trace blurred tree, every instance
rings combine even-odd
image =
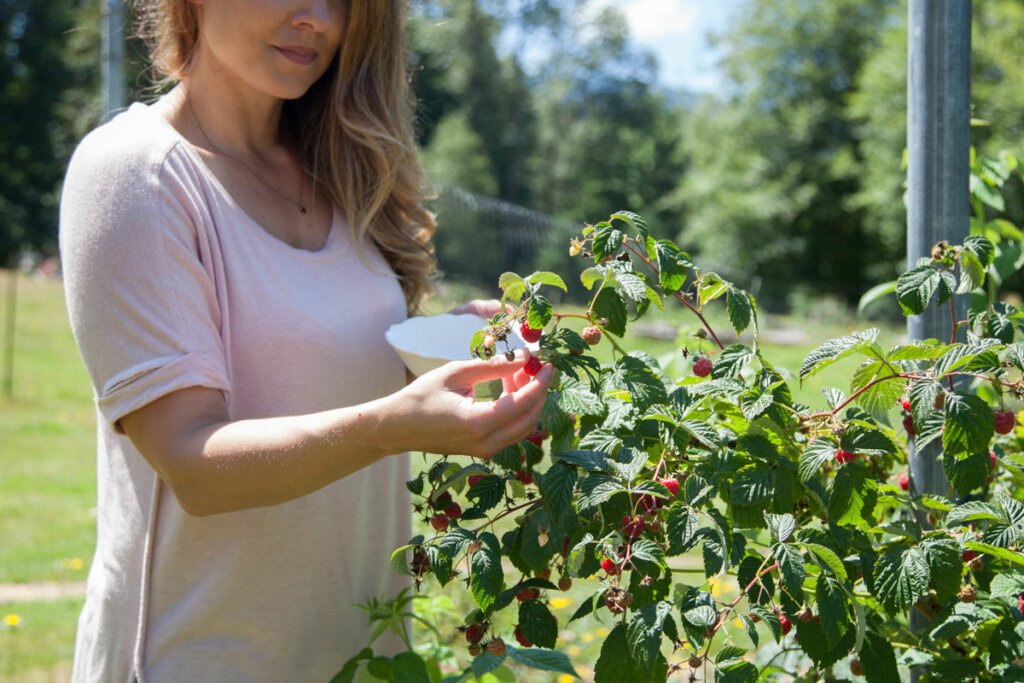
[[[80,25],[98,27],[98,9],[84,2],[42,2],[31,0],[0,0],[0,264],[6,265],[11,255],[23,246],[55,253],[60,182],[75,142],[90,126],[98,114],[98,54],[92,53],[91,46],[98,46],[98,28],[75,28]]]

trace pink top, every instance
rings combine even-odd
[[[390,457],[305,497],[280,505],[197,518],[183,511],[171,491],[116,426],[123,416],[171,392],[196,385],[224,391],[232,420],[300,414],[368,402],[404,386],[404,364],[384,340],[384,330],[407,315],[397,278],[371,243],[361,259],[337,210],[325,246],[316,252],[293,248],[266,232],[236,204],[190,145],[157,113],[138,103],[82,140],[68,168],[61,204],[60,238],[69,312],[74,334],[93,384],[98,412],[98,539],[77,639],[73,681],[222,681],[328,681],[367,641],[367,615],[353,606],[373,596],[393,597],[405,583],[387,564],[391,552],[411,537],[407,455]]]

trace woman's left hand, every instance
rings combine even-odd
[[[471,314],[487,319],[489,319],[502,311],[501,301],[494,299],[484,300],[480,299],[475,299],[452,309],[447,312],[454,315]],[[505,313],[512,313],[511,307],[506,306]]]

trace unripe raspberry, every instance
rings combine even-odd
[[[440,532],[445,531],[449,525],[449,519],[447,515],[443,513],[439,513],[430,519],[430,522],[435,531]]]
[[[535,575],[538,576],[536,577],[546,580],[550,579],[551,571],[550,567],[546,567]]]
[[[972,558],[968,564],[968,568],[972,571],[976,572],[981,571],[984,567],[984,558],[980,556]]]
[[[536,376],[541,371],[543,364],[537,356],[531,356],[524,365],[523,370],[526,375],[531,376]]]
[[[905,430],[909,436],[913,437],[916,436],[916,431],[914,425],[913,419],[911,415],[908,415],[904,417],[902,422]]]
[[[481,646],[475,643],[468,646],[468,651],[471,657],[475,657],[481,654],[482,650]]]
[[[540,596],[540,590],[536,588],[526,588],[517,592],[516,597],[520,602],[536,599]]]
[[[628,538],[635,538],[641,535],[644,529],[644,521],[642,516],[630,516],[628,515],[623,518],[623,533]]]
[[[857,454],[853,452],[847,451],[840,448],[836,453],[835,459],[840,463],[848,463],[853,461],[857,459]]]
[[[452,502],[451,492],[445,491],[434,499],[432,503],[432,507],[437,510],[445,510]]]
[[[909,490],[910,479],[908,473],[901,473],[899,477],[899,485],[904,492]]]
[[[514,635],[518,643],[523,647],[532,647],[532,643],[526,638],[521,629],[518,625],[515,630]]]
[[[493,335],[488,334],[484,336],[483,343],[484,347],[488,349],[492,348],[494,344],[494,339]]]
[[[651,495],[642,495],[638,501],[638,507],[646,514],[656,515],[661,508],[661,500]]]
[[[853,675],[857,676],[861,676],[863,672],[861,663],[859,659],[855,658],[850,660],[850,670]]]
[[[506,647],[504,642],[501,638],[497,638],[490,641],[487,645],[487,650],[496,657],[503,657],[506,653]]]
[[[459,518],[462,514],[462,510],[460,506],[456,503],[452,503],[449,507],[444,510],[444,515],[450,520]]]
[[[903,398],[901,401],[901,407],[905,412],[910,413],[911,411],[911,404],[908,398]]]
[[[659,479],[659,482],[669,490],[673,497],[679,496],[680,484],[678,480],[672,476],[668,478]]]
[[[991,465],[991,469],[995,469],[997,465],[997,457],[994,451],[990,450],[989,452]]]
[[[703,665],[703,660],[697,656],[691,656],[688,660],[688,664],[690,668],[695,669],[699,668]]]
[[[486,628],[481,624],[470,624],[465,631],[465,636],[468,643],[473,644],[479,643],[486,634]]]
[[[609,558],[605,558],[601,560],[600,564],[603,570],[610,576],[614,576],[620,574],[620,568],[614,561]]]
[[[713,364],[711,360],[702,356],[696,359],[693,364],[693,373],[698,377],[704,378],[710,375],[713,368]]]
[[[810,608],[805,606],[804,608],[800,610],[797,614],[797,618],[804,622],[809,622],[814,619],[814,615]]]
[[[974,603],[977,597],[977,589],[972,585],[964,585],[961,589],[958,596],[961,602],[968,603]]]
[[[539,341],[543,333],[543,329],[534,329],[530,327],[527,321],[523,321],[520,326],[519,331],[522,338],[528,343],[533,343]]]
[[[572,579],[568,577],[562,577],[559,579],[558,586],[559,590],[564,591],[568,591],[572,586]]]
[[[781,632],[783,636],[788,635],[792,628],[792,624],[787,617],[783,615],[780,618]]]
[[[574,242],[570,245],[569,252],[570,257],[574,257],[580,254],[582,248],[576,243]]]
[[[997,434],[1007,434],[1013,431],[1015,423],[1015,416],[1012,411],[994,412],[995,421],[996,425],[995,430]]]
[[[601,330],[596,326],[591,325],[583,328],[581,332],[581,336],[585,343],[591,346],[594,346],[600,342],[602,334]]]

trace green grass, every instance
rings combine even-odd
[[[24,683],[38,683],[69,680],[73,655],[77,619],[83,605],[82,598],[55,601],[20,603],[16,605],[0,606],[0,617],[16,617],[20,623],[14,628],[0,621],[0,680]]]

